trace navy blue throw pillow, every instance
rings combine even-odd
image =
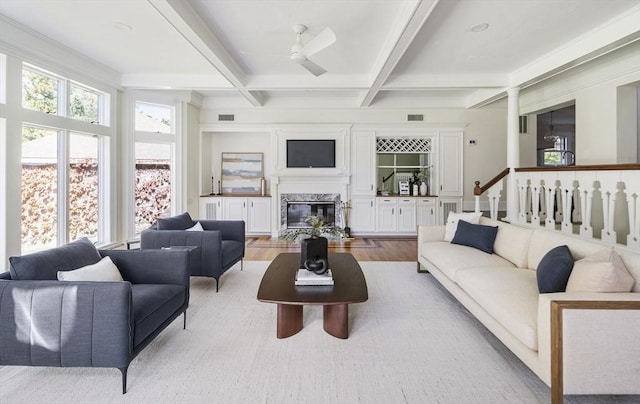
[[[184,213],[176,216],[164,218],[159,218],[157,221],[157,230],[185,230],[191,227],[193,227],[194,223],[188,212],[184,212]]]
[[[470,223],[463,220],[459,220],[454,237],[450,243],[468,246],[478,249],[487,253],[492,254],[494,244],[498,229],[498,227],[475,224]]]
[[[566,288],[573,266],[574,262],[568,246],[563,245],[554,248],[547,252],[540,262],[537,268],[537,278],[538,288],[540,293],[545,293],[564,292]]]

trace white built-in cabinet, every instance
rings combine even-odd
[[[350,226],[353,234],[416,234],[417,225],[431,225],[444,224],[449,211],[462,211],[463,183],[463,131],[454,129],[425,129],[393,127],[384,127],[354,128],[351,133],[351,172],[350,195],[352,207],[350,214]],[[377,192],[382,184],[381,179],[377,177],[380,171],[378,156],[382,152],[389,152],[401,157],[402,153],[424,153],[426,165],[430,166],[430,187],[428,196],[402,196],[398,195],[378,196]],[[406,149],[386,151],[377,150],[377,144],[393,138],[410,140],[399,141],[400,147],[404,144],[409,145]],[[397,156],[393,166],[394,171],[403,172],[414,168],[398,165]],[[418,151],[412,148],[410,144],[418,144],[423,148]],[[424,139],[419,142],[414,139]]]
[[[351,201],[350,221],[349,223],[352,233],[371,233],[375,232],[375,216],[376,212],[375,201],[376,198],[372,196],[370,197],[352,196]]]
[[[438,178],[439,176],[439,191],[436,193],[441,197],[463,197],[463,136],[462,132],[440,132],[438,141],[439,145],[438,149],[439,163]]]
[[[266,234],[271,232],[271,197],[213,197],[200,197],[200,217],[212,220],[245,220],[245,229],[247,234]]]
[[[376,196],[376,175],[375,158],[376,154],[375,143],[375,132],[370,130],[366,131],[353,130],[352,135],[352,149],[351,170],[352,174],[351,183],[351,196]]]
[[[416,214],[416,225],[435,225],[438,223],[437,218],[437,202],[436,202],[438,198],[434,197],[421,197],[417,199]]]
[[[412,197],[382,197],[377,199],[377,205],[376,214],[377,224],[376,231],[382,233],[405,233],[416,234],[416,198]]]

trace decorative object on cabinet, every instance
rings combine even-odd
[[[222,194],[235,194],[260,195],[263,175],[263,153],[226,153],[222,152]]]
[[[329,268],[328,257],[328,240],[324,237],[313,235],[312,236],[301,241],[301,267],[318,275],[326,273]]]

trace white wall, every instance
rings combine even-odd
[[[210,155],[203,154],[202,193],[209,194],[211,175],[219,178],[221,152],[245,151],[265,153],[265,170],[275,165],[272,154],[268,146],[269,132],[291,124],[354,124],[358,123],[387,125],[396,124],[402,127],[418,128],[422,126],[444,125],[464,127],[464,201],[473,202],[473,189],[475,179],[485,183],[506,167],[506,106],[501,102],[492,107],[473,110],[457,109],[428,109],[417,111],[369,108],[365,109],[280,109],[263,108],[231,110],[207,109],[207,102],[205,98],[200,116],[200,122],[203,128],[212,125],[230,127],[228,131],[216,129],[215,133],[203,132],[203,153],[210,149]],[[406,123],[408,113],[422,113],[426,117],[423,123]],[[217,121],[218,114],[235,114],[235,122],[222,124]],[[476,146],[468,146],[468,139],[476,139]],[[243,128],[252,128],[239,132],[235,131],[234,127]],[[267,177],[273,173],[267,172]]]
[[[628,127],[619,127],[618,111],[627,107],[624,103],[628,102],[628,97],[618,97],[618,91],[621,86],[636,86],[640,79],[640,43],[636,42],[593,61],[584,64],[550,79],[522,90],[520,94],[520,114],[540,113],[560,104],[575,103],[576,107],[576,163],[580,165],[591,164],[610,164],[626,162],[630,159],[628,151],[628,142],[618,142],[619,133],[629,137]],[[636,127],[636,141],[638,136]],[[632,148],[637,149],[635,143]]]

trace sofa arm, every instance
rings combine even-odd
[[[232,240],[236,241],[245,242],[245,221],[225,220],[200,220],[201,224],[205,230],[217,230],[222,232],[222,240]]]
[[[189,287],[189,252],[185,250],[98,250],[103,257],[109,256],[117,267],[124,279],[135,284],[173,284]]]
[[[131,284],[127,282],[69,282],[34,280],[0,280],[0,365],[52,366],[69,367],[127,367],[132,357],[132,342],[133,318]]]
[[[640,293],[553,293],[540,295],[538,310],[538,349],[541,378],[555,390],[560,376],[560,390],[564,390],[564,394],[640,394],[640,385],[636,384],[640,377],[640,368],[636,365],[640,354],[640,346],[637,342],[640,328]],[[555,329],[562,332],[561,344],[552,339],[552,324],[554,320],[552,314],[553,302],[559,302],[563,306],[561,327]],[[555,349],[559,349],[563,359],[560,367],[552,375],[552,364],[559,364],[551,359]]]
[[[422,242],[437,241],[443,241],[444,239],[446,226],[442,225],[435,226],[419,225],[417,231],[418,235],[417,241],[418,247]]]
[[[2,272],[4,273],[0,273],[0,280],[12,280],[10,272]]]

